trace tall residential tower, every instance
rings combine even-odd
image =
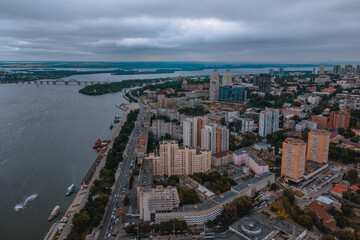
[[[295,138],[291,138],[289,137],[283,142],[282,157],[281,173],[281,177],[284,177],[285,181],[291,180],[297,182],[301,179],[305,171],[306,153],[306,144],[303,140]]]

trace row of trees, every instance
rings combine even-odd
[[[350,163],[356,163],[360,162],[360,152],[359,152],[349,149],[337,147],[336,146],[334,143],[330,143],[329,150],[329,160],[333,161],[337,161],[341,160],[341,162],[349,164]]]
[[[195,108],[189,107],[185,107],[181,108],[178,110],[180,114],[183,114],[187,116],[203,116],[209,113],[209,111],[205,110],[206,109],[202,106],[197,106],[199,107],[193,107]]]
[[[215,219],[213,221],[209,220],[206,224],[207,226],[211,228],[220,223],[221,222],[224,226],[228,226],[230,225],[238,219],[246,215],[250,214],[251,211],[254,206],[251,198],[247,196],[240,196],[242,197],[236,199],[230,204],[224,207],[223,211],[220,216],[219,216]]]
[[[133,110],[127,115],[127,120],[124,124],[118,136],[114,141],[113,148],[109,150],[104,167],[100,170],[100,174],[99,178],[95,180],[93,185],[90,189],[89,196],[85,205],[79,212],[74,215],[72,222],[73,226],[68,239],[71,240],[84,239],[88,231],[100,223],[105,212],[105,208],[108,202],[112,186],[115,181],[115,176],[119,163],[123,160],[122,156],[129,138],[129,136],[136,120],[139,110]],[[98,197],[94,196],[98,194]]]
[[[97,84],[85,86],[85,87],[79,90],[79,94],[80,93],[87,95],[101,95],[109,93],[113,93],[122,91],[123,89],[130,88],[138,86],[141,86],[146,83],[152,83],[161,81],[161,79],[142,79],[138,80],[126,80],[119,82],[113,82],[105,84]]]
[[[250,99],[246,105],[247,108],[262,108],[269,107],[278,108],[282,108],[284,103],[292,103],[296,98],[296,96],[291,94],[284,94],[280,96],[275,96],[268,93],[267,92],[263,98],[263,96],[259,96],[257,95],[253,96],[249,95]]]

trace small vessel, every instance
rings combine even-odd
[[[120,117],[121,116],[117,115],[116,114],[115,119],[119,119]]]
[[[101,144],[103,142],[99,139],[94,143],[93,147],[94,149],[99,147]]]
[[[119,123],[121,121],[118,119],[114,119],[114,123]]]
[[[66,192],[66,196],[68,196],[72,194],[74,191],[75,193],[75,185],[73,184],[69,186]]]
[[[52,211],[48,219],[48,221],[51,221],[52,220],[59,215],[60,210],[60,206],[57,205]]]
[[[110,124],[110,129],[113,129],[114,127],[114,125],[112,124]]]

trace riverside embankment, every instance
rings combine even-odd
[[[55,223],[53,225],[44,239],[62,239],[65,237],[67,237],[71,230],[71,223],[74,216],[77,212],[84,207],[87,201],[89,195],[89,191],[95,180],[98,179],[100,171],[105,165],[106,155],[100,157],[101,158],[97,166],[92,170],[95,170],[89,183],[87,188],[78,191],[73,201],[61,219]],[[126,108],[125,112],[120,121],[120,122],[113,133],[109,140],[108,149],[111,149],[113,146],[114,140],[119,133],[123,124],[126,120],[128,113],[133,109],[137,107],[135,104],[123,104],[124,108]]]

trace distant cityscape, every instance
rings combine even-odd
[[[65,215],[52,226],[45,239],[56,239],[60,236],[69,239],[183,239],[324,239],[353,239],[360,231],[359,212],[360,196],[359,186],[360,152],[360,65],[335,65],[327,71],[324,66],[315,67],[312,72],[288,71],[284,68],[269,69],[267,73],[231,75],[231,70],[226,70],[221,76],[216,69],[208,76],[182,76],[150,81],[85,85],[80,93],[92,95],[121,91],[129,103],[118,106],[126,112],[120,121],[117,117],[113,123],[119,124],[113,138],[104,142],[100,140],[93,145],[101,152],[84,179],[83,184]],[[84,212],[91,217],[97,215],[97,222],[87,225]],[[79,200],[82,193],[90,196]],[[95,205],[98,200],[102,205]]]

